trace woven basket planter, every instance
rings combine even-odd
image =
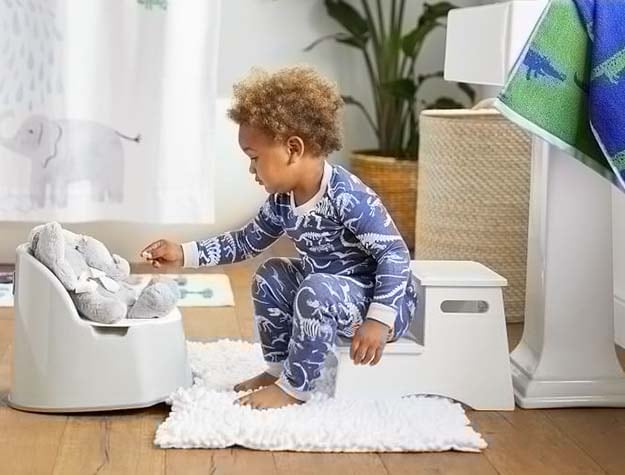
[[[419,189],[415,246],[416,259],[470,260],[481,262],[507,278],[509,285],[504,291],[506,317],[509,322],[523,321],[525,304],[527,239],[530,174],[530,138],[524,131],[493,110],[432,110],[421,113],[420,123],[420,164]]]
[[[387,209],[410,250],[414,249],[415,224],[417,200],[418,166],[417,160],[401,160],[390,157],[376,156],[374,152],[361,151],[352,153],[350,164],[351,171],[378,194]]]

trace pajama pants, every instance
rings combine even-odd
[[[256,323],[265,360],[268,365],[268,372],[280,380],[276,383],[286,392],[299,400],[307,400],[320,374],[327,355],[334,347],[337,335],[351,338],[362,323],[374,295],[375,275],[370,280],[320,273],[305,275],[302,269],[300,259],[272,258],[261,265],[255,275],[252,289]],[[405,333],[415,313],[417,302],[415,278],[411,275],[405,294],[399,303],[399,311],[395,321],[392,339],[397,339]]]

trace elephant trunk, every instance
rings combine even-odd
[[[0,113],[0,144],[10,149],[14,149],[14,137],[5,137],[2,133],[2,125],[8,118],[12,118],[14,115],[12,111],[7,111]]]

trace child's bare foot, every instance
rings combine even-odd
[[[297,404],[302,404],[303,402],[291,396],[283,391],[279,386],[273,384],[269,386],[242,397],[238,399],[238,404],[243,405],[250,406],[255,409],[263,409],[280,408],[288,405]]]
[[[266,372],[264,372],[256,376],[234,386],[234,391],[238,392],[245,391],[252,391],[260,388],[269,386],[276,382],[278,378],[273,376]]]

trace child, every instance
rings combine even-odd
[[[200,241],[181,244],[160,240],[147,246],[141,254],[157,268],[163,265],[210,266],[236,262],[258,255],[285,233],[295,244],[299,258],[269,258],[255,273],[252,290],[255,315],[267,371],[234,387],[238,391],[255,391],[238,401],[256,408],[272,408],[306,401],[338,334],[352,339],[351,356],[355,364],[375,364],[380,360],[385,343],[403,335],[415,313],[416,305],[415,281],[409,269],[409,252],[387,211],[376,194],[345,169],[325,162],[328,154],[341,148],[340,110],[344,104],[335,86],[308,67],[291,67],[272,73],[254,71],[234,88],[234,104],[227,115],[239,125],[239,145],[250,158],[249,172],[270,194],[255,219],[240,230]]]

